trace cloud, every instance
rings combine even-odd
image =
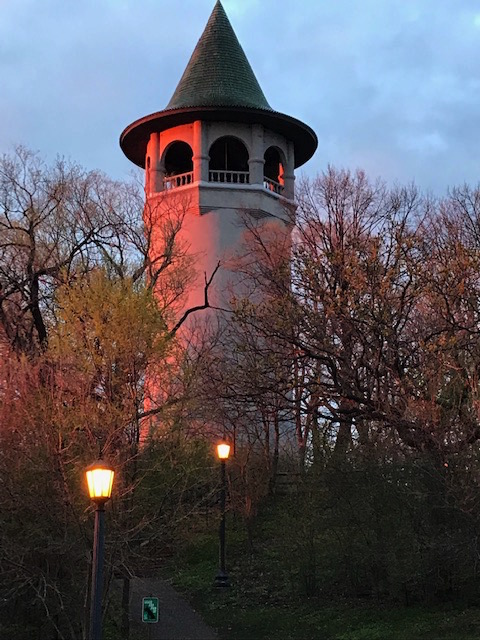
[[[305,0],[297,6],[286,0],[224,0],[224,6],[272,108],[304,120],[316,130],[320,141],[318,154],[304,169],[312,174],[329,164],[380,172],[387,180],[403,182],[415,178],[424,187],[441,192],[446,184],[478,181],[479,165],[475,148],[478,135],[478,106],[480,99],[478,64],[480,53],[478,5],[470,0],[362,0],[342,0],[332,3]],[[37,0],[0,0],[0,119],[0,152],[20,141],[50,156],[61,153],[120,178],[131,168],[118,147],[118,136],[126,125],[137,118],[166,107],[213,7],[215,0],[180,0],[174,5],[156,0],[42,0],[41,11]]]

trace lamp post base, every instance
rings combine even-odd
[[[228,575],[225,571],[220,570],[216,577],[215,576],[214,586],[215,588],[220,589],[226,588],[230,587],[230,583]]]

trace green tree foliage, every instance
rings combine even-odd
[[[180,539],[186,517],[192,525],[198,512],[211,500],[211,453],[207,447],[172,436],[165,429],[161,438],[147,430],[142,439],[143,387],[147,365],[158,373],[172,355],[169,345],[173,341],[149,290],[127,279],[119,280],[100,268],[57,290],[55,323],[50,326],[48,345],[33,363],[24,356],[9,358],[0,404],[1,450],[0,520],[3,611],[2,619],[14,621],[16,616],[31,617],[33,627],[24,633],[37,633],[44,637],[57,632],[59,638],[79,638],[88,612],[88,561],[91,551],[92,524],[83,473],[85,468],[98,454],[99,445],[116,470],[115,494],[108,509],[107,582],[132,575],[169,553],[175,540]]]
[[[89,567],[93,534],[91,512],[84,484],[84,468],[102,452],[116,468],[115,494],[109,506],[107,545],[107,587],[121,576],[128,587],[128,577],[143,567],[147,557],[165,555],[180,532],[179,522],[193,517],[210,496],[210,450],[168,435],[168,426],[174,419],[176,404],[181,404],[180,385],[170,385],[169,375],[181,379],[182,349],[167,325],[174,317],[168,306],[177,299],[188,278],[187,262],[175,241],[181,225],[181,212],[164,211],[161,228],[155,230],[156,257],[152,260],[149,251],[153,231],[143,228],[142,218],[160,213],[143,210],[142,194],[132,185],[120,184],[59,160],[51,168],[23,148],[0,160],[1,203],[0,214],[0,325],[3,359],[0,370],[0,605],[1,635],[14,639],[38,637],[76,640],[84,635],[88,613]],[[161,402],[145,411],[149,377]],[[163,436],[148,428],[153,415],[162,422]],[[175,270],[175,292],[155,299],[153,289],[167,293]],[[126,617],[122,633],[129,634]]]
[[[475,194],[467,189],[436,203],[420,196],[414,188],[389,190],[380,183],[372,185],[363,174],[331,171],[304,186],[294,222],[291,261],[286,250],[265,243],[261,225],[251,227],[250,253],[244,263],[245,274],[263,295],[258,305],[245,298],[236,302],[243,352],[268,350],[270,357],[291,360],[283,375],[295,374],[295,380],[279,386],[280,379],[263,374],[256,387],[263,392],[284,394],[292,385],[297,390],[290,395],[293,423],[309,433],[297,433],[299,443],[315,438],[319,429],[343,453],[356,444],[382,446],[399,438],[405,447],[447,455],[478,439],[476,371],[478,367],[478,247],[469,227],[476,224]],[[302,414],[300,422],[295,420],[295,409]]]
[[[235,435],[238,448],[255,447],[251,460],[267,454],[271,470],[289,470],[286,489],[294,493],[282,538],[291,549],[292,573],[308,593],[327,592],[360,596],[392,597],[407,602],[472,593],[476,590],[476,533],[480,518],[475,493],[479,480],[476,450],[480,432],[478,372],[480,354],[478,257],[479,191],[465,187],[455,190],[441,200],[424,197],[414,188],[388,188],[380,182],[371,183],[363,173],[331,170],[302,185],[292,228],[291,255],[281,233],[266,242],[262,223],[250,225],[250,238],[240,267],[256,295],[236,299],[236,315],[228,342],[237,346],[227,365],[223,360],[217,379],[224,380],[223,395],[230,412],[256,414],[255,426],[237,424]],[[261,435],[260,407],[269,405],[270,425],[283,424],[279,445],[281,463],[273,465],[273,430]],[[300,463],[300,477],[290,471],[293,435]],[[253,446],[251,434],[260,431]],[[251,495],[259,495],[252,483]]]
[[[234,442],[234,457],[229,463],[229,508],[245,521],[251,554],[263,549],[256,527],[266,503],[277,512],[280,532],[268,549],[273,572],[297,594],[389,598],[406,603],[472,595],[477,589],[477,536],[480,521],[478,441],[480,437],[478,373],[480,369],[479,299],[480,195],[466,186],[437,201],[421,196],[414,187],[390,189],[362,174],[331,170],[302,185],[290,235],[276,225],[247,217],[247,249],[236,265],[248,294],[232,299],[233,311],[214,335],[177,338],[182,297],[188,289],[191,263],[177,239],[188,202],[144,210],[142,192],[59,160],[51,168],[23,148],[0,161],[0,589],[1,633],[11,639],[56,637],[71,640],[82,636],[88,609],[88,569],[92,534],[91,511],[83,485],[83,469],[103,450],[117,470],[114,497],[108,508],[107,584],[122,578],[128,596],[128,578],[202,530],[215,503],[219,469],[212,469],[210,439],[224,433]],[[128,622],[124,616],[122,634],[128,636]]]

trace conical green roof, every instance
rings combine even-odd
[[[196,107],[243,107],[268,110],[272,110],[266,99],[220,1],[218,0],[202,35],[199,40],[180,81],[168,105],[166,110]]]

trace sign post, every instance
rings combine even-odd
[[[159,599],[156,597],[144,597],[142,604],[142,621],[146,623],[159,623]]]

